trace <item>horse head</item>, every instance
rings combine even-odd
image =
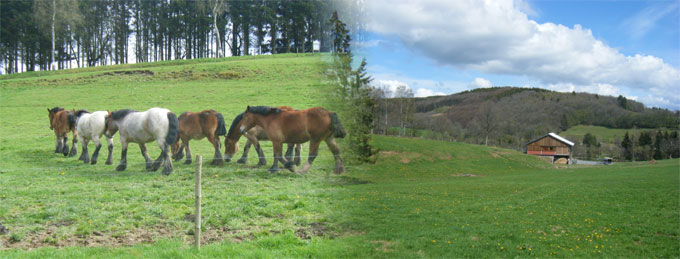
[[[53,109],[47,108],[49,120],[50,120],[50,130],[53,130],[54,126],[53,124],[54,118],[57,112],[58,112],[65,109],[60,107],[56,106],[58,107],[51,108]]]
[[[108,114],[109,115],[105,116],[105,134],[107,138],[109,138],[113,137],[118,130],[118,128],[117,124],[113,118],[112,113],[112,112],[107,110]]]

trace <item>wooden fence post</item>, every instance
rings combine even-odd
[[[201,185],[202,163],[202,156],[198,154],[197,159],[197,166],[195,178],[196,183],[195,190],[195,229],[194,233],[195,237],[195,245],[198,251],[200,249],[201,233],[201,196],[202,198],[201,189]]]

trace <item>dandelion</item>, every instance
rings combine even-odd
[[[432,243],[436,243],[436,240],[432,240]]]
[[[451,241],[448,241],[448,244],[451,244]]]
[[[62,170],[61,175],[64,176],[65,174],[64,170],[63,172]]]

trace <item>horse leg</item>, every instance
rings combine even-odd
[[[92,155],[91,162],[92,165],[96,164],[101,146],[102,146],[99,138],[97,137],[93,139],[93,141],[95,145],[95,149]],[[86,152],[84,149],[83,152]]]
[[[81,148],[86,152],[81,153],[81,156],[77,159],[80,161],[84,161],[87,148],[87,144],[89,143],[80,136],[77,137],[82,139],[80,140],[82,144],[80,145],[84,146]]]
[[[61,152],[64,156],[68,156],[69,149],[68,144],[68,138],[67,136],[63,136],[62,139],[63,139],[63,143]]]
[[[301,155],[301,144],[296,144],[295,147],[295,151],[294,164],[297,166],[299,166],[301,162],[300,153]]]
[[[164,161],[166,152],[164,152],[165,148],[167,148],[167,145],[163,145],[162,147],[159,143],[159,147],[161,147],[161,153],[160,153],[158,158],[154,161],[151,167],[151,171],[156,171],[160,168]],[[159,140],[158,142],[160,142]]]
[[[185,148],[186,150],[186,159],[184,163],[185,164],[191,164],[192,162],[192,157],[190,149],[189,143],[187,140]]]
[[[186,143],[183,139],[179,147],[173,155],[172,159],[173,158],[175,162],[179,161],[184,158],[184,151]]]
[[[333,154],[335,162],[335,168],[334,173],[336,174],[340,174],[344,172],[345,170],[343,162],[340,156],[340,150],[335,140],[336,139],[332,137],[328,137],[325,141],[327,145]]]
[[[152,161],[148,154],[147,148],[145,143],[139,143],[140,150],[145,160],[145,167],[147,171],[154,171],[152,168]]]
[[[279,170],[278,165],[279,160],[281,160],[285,164],[286,161],[281,159],[283,159],[282,154],[282,144],[280,141],[276,141],[272,140],[274,157],[274,161],[272,166],[269,170],[270,173],[275,173]]]
[[[121,159],[119,164],[116,168],[116,171],[123,171],[126,169],[127,163],[127,154],[128,144],[126,140],[125,139],[121,137],[120,141],[122,150],[121,151]]]
[[[255,146],[258,156],[258,164],[256,165],[261,166],[266,165],[266,157],[259,143],[259,142],[255,144]]]
[[[61,137],[57,135],[56,138],[56,146],[55,153],[61,153],[62,149],[63,149],[62,144]]]
[[[246,142],[241,158],[237,160],[237,163],[244,164],[246,164],[247,163],[249,150],[253,143],[248,139]]]
[[[83,158],[78,160],[81,160],[86,164],[90,162],[89,154],[88,151],[87,146],[89,143],[89,141],[87,140],[82,140],[82,153],[80,157]]]
[[[69,157],[73,157],[77,155],[77,147],[78,139],[76,131],[74,129],[73,134],[72,147],[68,155]]]
[[[315,140],[311,140],[310,142],[309,149],[308,160],[303,167],[300,172],[301,173],[306,173],[310,170],[311,166],[317,155],[320,142],[321,141]]]
[[[169,175],[172,173],[173,169],[172,161],[169,156],[169,147],[167,143],[165,143],[163,149],[162,147],[162,151],[161,155],[163,160],[164,167],[162,173],[164,175]]]
[[[112,164],[112,160],[113,144],[113,139],[112,137],[110,138],[107,137],[108,150],[108,154],[107,161],[105,163],[106,165],[110,165]]]
[[[285,157],[288,162],[289,160],[289,162],[293,160],[293,149],[295,144],[292,144],[288,143],[286,152],[284,156]]]
[[[206,136],[213,146],[214,146],[215,152],[213,160],[210,165],[217,165],[222,166],[224,163],[222,156],[220,152],[220,146],[219,137],[212,134],[210,134]]]

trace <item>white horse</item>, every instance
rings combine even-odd
[[[116,168],[117,171],[122,171],[126,169],[127,165],[127,147],[129,142],[138,143],[146,162],[146,169],[150,171],[157,171],[162,162],[164,166],[163,174],[168,175],[173,171],[173,166],[168,154],[169,150],[169,146],[175,142],[178,136],[178,121],[177,116],[168,109],[160,108],[152,108],[143,112],[126,109],[110,112],[108,124],[106,131],[107,136],[113,136],[118,130],[120,133],[120,139],[122,151],[121,159],[119,164]],[[154,162],[149,158],[145,144],[155,140],[161,150],[161,154]]]
[[[101,136],[104,135],[106,129],[109,111],[98,111],[90,113],[86,110],[80,110],[75,113],[76,119],[76,130],[79,132],[78,139],[82,144],[82,152],[79,160],[81,160],[85,163],[90,163],[90,159],[87,148],[89,141],[93,141],[96,147],[92,155],[91,162],[92,165],[96,164],[100,149],[102,145],[100,141]],[[112,137],[107,136],[108,152],[108,156],[105,164],[109,165],[112,164],[112,160],[113,142]]]

